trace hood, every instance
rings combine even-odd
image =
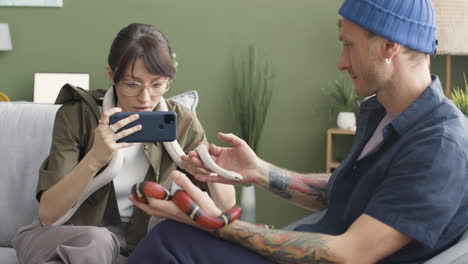
[[[63,104],[75,101],[80,101],[88,105],[93,111],[98,118],[101,114],[99,108],[102,104],[102,99],[106,91],[101,89],[97,90],[92,90],[88,91],[74,85],[67,83],[61,89],[56,99],[55,104]]]

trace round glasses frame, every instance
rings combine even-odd
[[[148,88],[151,96],[158,96],[162,95],[168,91],[170,87],[170,80],[166,80],[164,81],[160,81],[149,84],[144,84],[134,81],[120,81],[119,84],[120,87],[122,92],[123,93],[127,96],[137,96],[142,93],[144,89]]]

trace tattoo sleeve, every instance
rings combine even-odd
[[[327,180],[319,180],[296,174],[291,174],[289,176],[287,171],[271,166],[269,169],[269,189],[275,194],[285,199],[291,200],[304,206],[309,207],[306,202],[310,202],[311,196],[316,203],[316,204],[323,207],[327,205],[327,197],[326,193],[327,189]]]
[[[217,230],[214,234],[219,237],[239,244],[278,263],[338,263],[338,258],[331,253],[328,243],[333,237],[328,235],[313,233],[308,233],[289,231],[265,229],[252,224],[237,220],[224,228]]]

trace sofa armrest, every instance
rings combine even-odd
[[[425,264],[464,264],[468,263],[468,229],[458,242],[454,245],[431,259]]]

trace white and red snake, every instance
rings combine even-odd
[[[178,190],[172,195],[161,185],[157,183],[148,181],[144,181],[134,185],[131,190],[132,196],[140,202],[148,203],[146,197],[150,197],[162,200],[171,200],[187,215],[196,223],[208,229],[219,229],[237,219],[241,216],[242,211],[240,207],[234,206],[230,209],[217,217],[214,217],[206,214],[192,199],[186,192],[181,189]]]

